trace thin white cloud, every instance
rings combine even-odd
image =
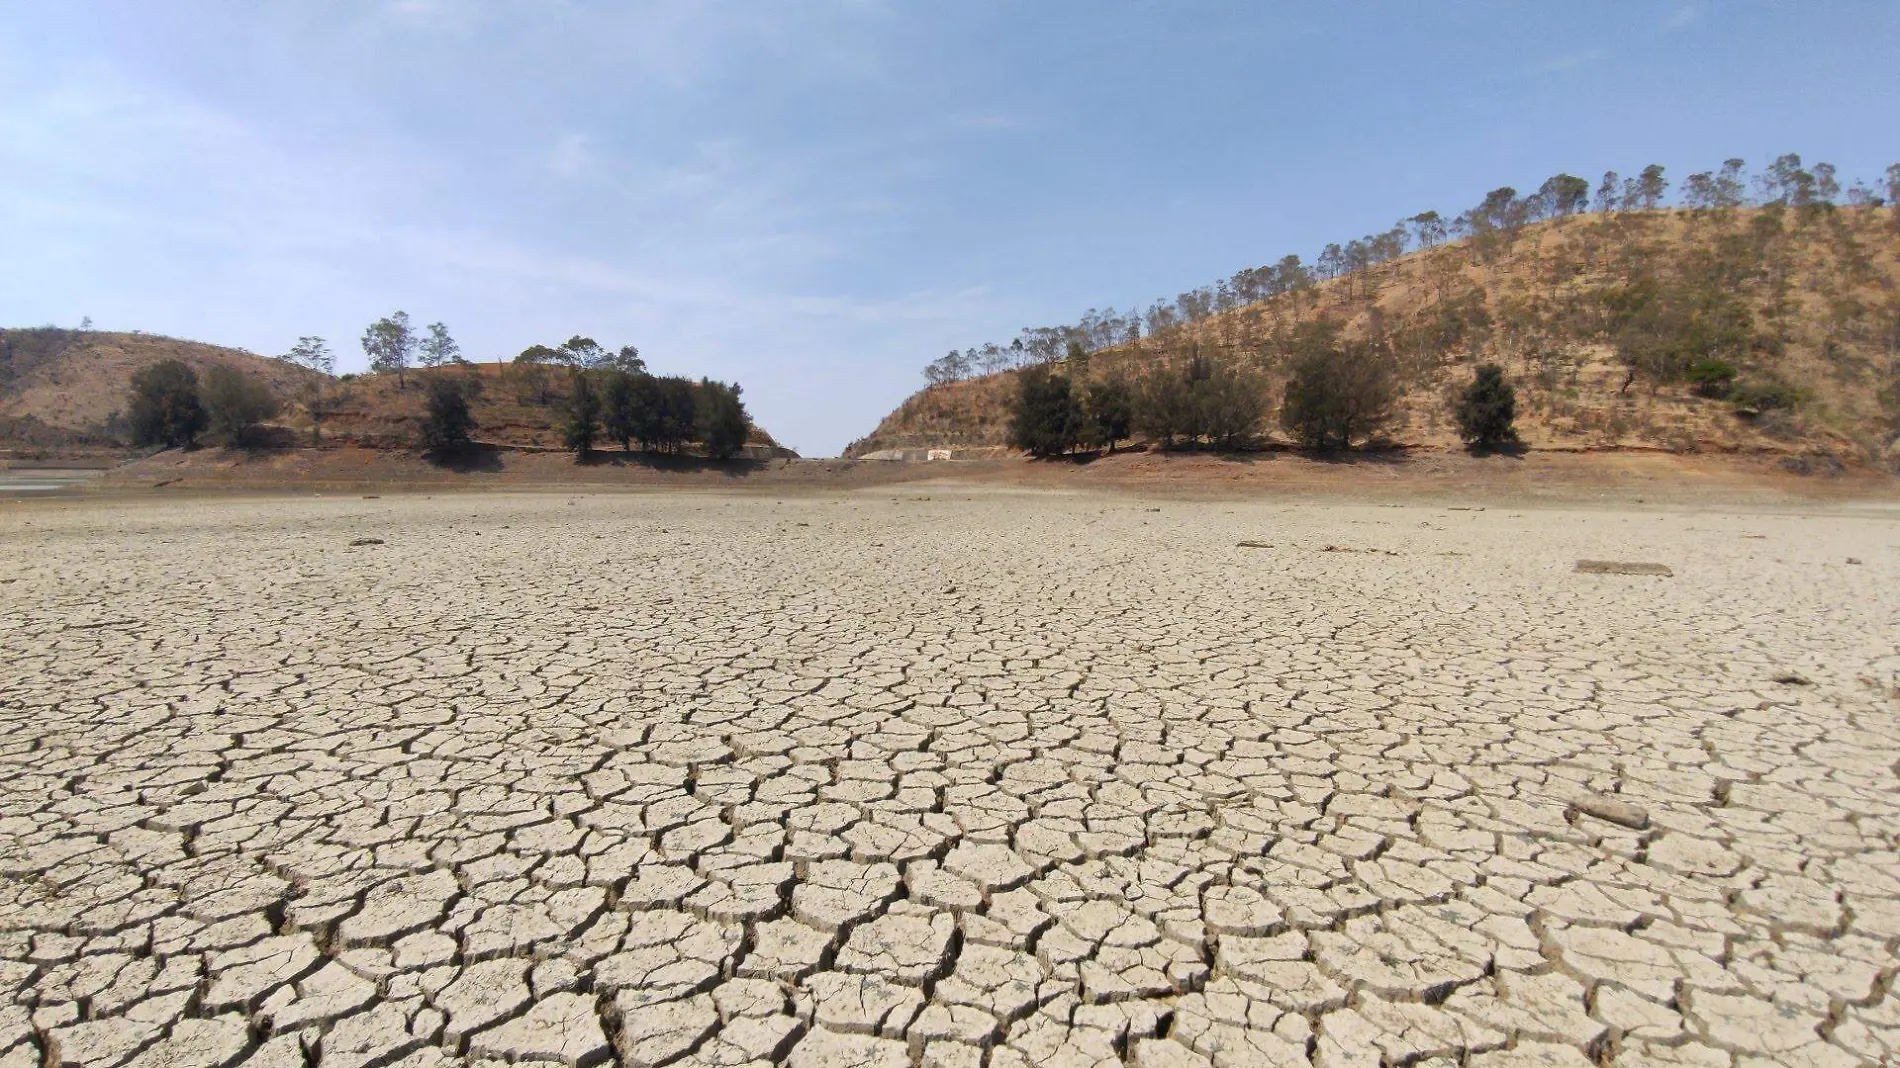
[[[588,137],[584,134],[570,133],[558,139],[549,157],[549,169],[561,177],[574,177],[587,170],[593,160]]]
[[[1601,50],[1593,49],[1564,55],[1546,61],[1537,68],[1541,73],[1554,73],[1572,70],[1597,61],[1603,57]]]
[[[1664,29],[1676,29],[1685,27],[1697,20],[1700,14],[1699,9],[1693,4],[1681,6],[1675,9],[1664,23]]]

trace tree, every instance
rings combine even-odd
[[[129,409],[133,443],[137,445],[190,446],[205,428],[207,420],[200,398],[198,377],[190,366],[178,360],[165,360],[144,367],[132,376]]]
[[[1346,345],[1339,340],[1337,324],[1321,321],[1301,325],[1294,335],[1290,374],[1282,407],[1281,423],[1305,447],[1324,450],[1342,449],[1370,436],[1389,420],[1396,394],[1389,356],[1382,348],[1367,344]]]
[[[589,372],[577,369],[571,372],[571,386],[567,406],[568,417],[565,428],[565,442],[567,447],[575,450],[578,458],[585,459],[592,455],[594,443],[600,431],[601,406],[599,397],[592,386]]]
[[[405,372],[410,364],[417,343],[406,312],[398,311],[392,315],[376,321],[367,328],[361,340],[362,347],[369,359],[371,370],[380,373],[394,372],[398,374],[399,389],[406,388]]]
[[[264,384],[229,366],[218,364],[207,368],[200,392],[209,428],[232,444],[249,445],[257,441],[261,422],[275,416],[281,408],[278,400]]]
[[[1645,210],[1654,210],[1661,206],[1669,184],[1664,177],[1664,168],[1657,164],[1650,164],[1644,168],[1634,183],[1634,202],[1632,206]]]
[[[1086,391],[1084,440],[1090,445],[1107,448],[1111,453],[1119,441],[1130,437],[1133,424],[1134,400],[1133,393],[1126,379],[1117,373],[1090,383]]]
[[[430,375],[426,382],[425,416],[421,428],[421,445],[425,451],[446,455],[464,452],[473,444],[471,433],[476,427],[470,408],[470,401],[479,390],[479,380],[472,375]]]
[[[1415,241],[1424,249],[1432,249],[1444,241],[1447,235],[1445,223],[1436,211],[1427,211],[1411,217],[1408,221],[1412,224]]]
[[[1206,366],[1204,372],[1191,385],[1189,390],[1195,419],[1194,432],[1217,448],[1230,451],[1246,447],[1252,440],[1266,407],[1266,386],[1259,376],[1245,372],[1231,364]]]
[[[1474,379],[1461,395],[1456,406],[1455,415],[1461,439],[1479,450],[1494,450],[1517,441],[1517,434],[1514,426],[1515,408],[1515,389],[1506,379],[1500,366],[1488,363],[1478,367]]]
[[[599,369],[604,366],[609,358],[609,353],[600,346],[594,339],[576,335],[571,337],[558,348],[563,361],[571,366],[587,370]]]
[[[462,362],[459,346],[450,336],[444,324],[439,321],[428,326],[428,336],[420,341],[421,363],[432,368],[439,367],[446,364]]]
[[[1616,171],[1605,171],[1602,179],[1596,190],[1594,208],[1597,213],[1606,213],[1616,211],[1624,206],[1621,199],[1622,182]]]
[[[289,351],[278,357],[280,361],[324,375],[331,375],[334,370],[334,357],[328,348],[324,338],[317,336],[300,337]]]
[[[556,350],[537,344],[523,350],[514,360],[512,369],[519,391],[518,395],[523,402],[545,406],[549,403],[550,365],[563,362],[561,354]]]
[[[1889,166],[1884,172],[1885,184],[1886,202],[1900,212],[1900,162]],[[1900,213],[1895,217],[1900,218]]]
[[[631,374],[645,373],[646,366],[636,346],[626,345],[605,359],[603,364],[608,368]]]
[[[1181,438],[1192,440],[1199,436],[1199,422],[1192,393],[1192,383],[1200,360],[1190,360],[1186,368],[1174,368],[1158,362],[1143,376],[1135,399],[1134,424],[1140,431],[1160,441],[1164,448],[1173,446]]]
[[[303,376],[297,391],[311,420],[313,445],[321,445],[321,424],[330,412],[333,400],[331,376],[334,370],[334,357],[321,336],[302,336],[288,351],[277,358],[282,362],[314,372]]]
[[[636,376],[631,372],[617,368],[607,373],[603,393],[603,428],[608,439],[620,443],[624,451],[630,452],[632,441],[640,436],[642,415],[637,406],[639,395],[636,389]]]
[[[1019,376],[1018,394],[1010,429],[1010,443],[1040,458],[1063,454],[1073,449],[1077,443],[1081,428],[1081,414],[1068,377],[1040,366],[1026,369]]]
[[[1582,212],[1588,204],[1591,189],[1585,180],[1561,172],[1547,180],[1540,188],[1538,197],[1545,212],[1555,218]]]
[[[696,400],[694,383],[682,377],[670,376],[663,378],[645,379],[652,396],[643,410],[647,416],[647,424],[641,437],[651,448],[677,453],[682,451],[696,430]],[[636,379],[637,386],[643,380]]]
[[[708,456],[718,460],[726,460],[739,453],[749,435],[750,423],[740,398],[741,388],[737,383],[728,384],[702,378],[697,391],[695,410],[698,436]]]

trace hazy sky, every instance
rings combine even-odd
[[[1900,155],[1900,4],[1796,2],[1375,3],[841,2],[577,2],[573,0],[0,0],[0,324],[141,329],[279,354],[301,334],[323,334],[353,369],[364,324],[399,307],[421,322],[444,320],[471,358],[490,359],[577,333],[640,347],[656,370],[741,380],[756,419],[806,455],[833,454],[921,384],[920,367],[942,353],[1104,307],[1143,304],[1249,266],[1378,230],[1427,207],[1453,214],[1501,183],[1528,190],[1559,169],[1588,177],[1663,162],[1673,180],[1737,154],[1755,165],[1788,150],[1870,180]]]

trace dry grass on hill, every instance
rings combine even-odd
[[[478,439],[510,447],[561,447],[565,377],[560,368],[544,368],[546,392],[510,365],[487,363],[437,369],[412,369],[403,376],[384,374],[331,379],[282,361],[230,348],[154,335],[42,329],[0,331],[0,354],[10,353],[10,360],[0,360],[0,445],[37,448],[112,447],[126,444],[125,414],[132,375],[143,367],[169,358],[183,361],[201,374],[213,365],[231,366],[266,383],[285,406],[274,422],[280,442],[303,444],[311,440],[310,386],[321,386],[321,407],[328,409],[320,430],[325,442],[384,448],[411,448],[417,440],[428,375],[473,374],[483,385],[473,407]],[[749,442],[760,446],[776,446],[769,434],[754,426]]]
[[[1198,352],[1262,369],[1276,407],[1284,382],[1284,340],[1294,325],[1324,317],[1343,323],[1347,337],[1385,336],[1392,344],[1404,394],[1391,436],[1402,445],[1455,447],[1449,397],[1481,362],[1500,362],[1518,387],[1520,432],[1532,448],[1642,448],[1686,452],[1815,453],[1892,467],[1899,463],[1892,398],[1900,347],[1900,224],[1893,209],[1837,208],[1827,211],[1667,211],[1572,217],[1535,225],[1488,243],[1466,241],[1409,254],[1369,269],[1093,354],[1085,375],[1141,371]],[[1647,276],[1671,293],[1705,294],[1712,286],[1739,299],[1752,325],[1745,349],[1726,355],[1749,384],[1781,383],[1800,391],[1794,409],[1739,415],[1736,405],[1695,394],[1686,383],[1630,377],[1607,328],[1606,303]],[[1016,373],[1009,371],[919,391],[848,452],[849,456],[900,448],[999,446],[1006,441]]]

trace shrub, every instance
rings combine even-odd
[[[1038,366],[1025,369],[1019,375],[1019,388],[1010,428],[1010,443],[1039,458],[1063,454],[1074,448],[1080,439],[1082,428],[1082,413],[1067,376],[1053,373],[1046,367]]]
[[[1771,380],[1735,384],[1729,392],[1729,398],[1738,410],[1761,412],[1794,408],[1800,400],[1800,392],[1795,388],[1782,382]]]
[[[207,369],[200,392],[210,430],[233,444],[251,444],[257,441],[261,422],[275,416],[281,408],[279,401],[264,384],[231,367],[219,364]]]
[[[143,368],[132,376],[129,419],[134,445],[187,446],[193,444],[208,422],[200,397],[198,377],[189,365],[177,360],[165,360]]]
[[[470,410],[471,397],[479,388],[479,381],[473,377],[454,374],[434,374],[428,377],[426,384],[425,415],[421,430],[421,443],[424,450],[447,455],[464,451],[472,444],[471,433],[476,426]]]
[[[1738,372],[1733,365],[1719,359],[1703,359],[1688,367],[1687,377],[1696,393],[1705,397],[1718,398],[1727,394]]]
[[[1469,445],[1482,449],[1494,449],[1518,441],[1514,425],[1515,409],[1515,389],[1505,378],[1502,368],[1495,364],[1484,364],[1477,368],[1474,380],[1462,393],[1456,406],[1455,415],[1461,439]]]

